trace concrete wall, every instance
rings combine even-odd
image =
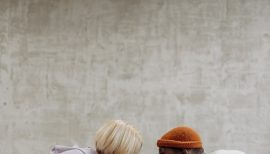
[[[270,154],[270,119],[270,1],[266,0],[0,0],[0,154],[46,154],[53,144],[78,144],[82,146],[93,146],[93,137],[96,131],[106,120],[120,118],[128,121],[134,125],[142,132],[144,139],[143,154],[158,154],[155,144],[157,139],[169,129],[182,124],[190,125],[200,132],[207,152],[222,148],[239,149],[251,154],[265,153]]]

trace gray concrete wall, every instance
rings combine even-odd
[[[144,139],[143,154],[150,154],[158,153],[155,144],[157,139],[169,129],[182,124],[190,125],[199,131],[203,139],[205,148],[207,152],[223,148],[243,150],[250,154],[270,154],[270,101],[270,0],[265,0],[0,0],[0,154],[47,154],[52,145],[57,144],[93,146],[93,137],[97,129],[108,119],[124,119],[135,125],[142,133]]]

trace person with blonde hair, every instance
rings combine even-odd
[[[138,154],[140,151],[142,147],[142,138],[140,134],[137,129],[136,129],[132,126],[121,120],[113,120],[109,122],[108,122],[97,131],[96,136],[95,142],[96,146],[96,150],[95,150],[91,148],[80,148],[77,146],[70,147],[57,145],[51,150],[50,154]]]
[[[137,130],[132,126],[120,120],[116,120],[110,122],[106,124],[97,131],[96,140],[96,149],[98,154],[137,154],[140,152],[142,145],[142,138]]]

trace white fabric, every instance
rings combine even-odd
[[[243,152],[242,151],[234,150],[233,150],[218,150],[211,153],[212,154],[247,154]]]
[[[58,145],[56,145],[51,149],[50,154],[96,154],[96,151],[90,148],[81,148],[77,146],[70,147],[66,146]]]

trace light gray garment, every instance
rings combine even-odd
[[[211,153],[212,154],[245,154],[247,153],[237,150],[218,150]]]
[[[90,148],[81,148],[77,146],[70,147],[66,146],[58,145],[56,145],[51,149],[50,154],[96,154],[96,151]]]

